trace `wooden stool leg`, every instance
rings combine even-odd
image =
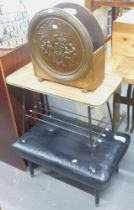
[[[32,177],[34,176],[34,164],[32,162],[28,161],[29,170]]]
[[[119,166],[118,166],[115,171],[115,174],[118,175],[119,171]]]
[[[95,203],[97,207],[99,204],[100,198],[99,191],[97,190],[95,190]]]

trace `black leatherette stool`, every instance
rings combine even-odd
[[[129,135],[121,133],[114,133],[111,131],[104,130],[104,132],[96,139],[95,133],[99,132],[100,127],[94,126],[92,127],[93,133],[93,138],[97,140],[95,142],[94,153],[95,155],[93,159],[91,155],[91,150],[89,144],[89,140],[86,136],[87,132],[87,123],[70,118],[61,116],[64,120],[72,122],[76,122],[77,126],[72,126],[72,132],[67,131],[67,128],[71,127],[71,124],[66,126],[66,130],[59,127],[60,121],[53,120],[45,118],[45,116],[43,120],[46,122],[39,122],[29,131],[25,133],[25,138],[20,137],[13,145],[14,148],[19,155],[30,163],[30,171],[32,176],[34,172],[32,165],[34,163],[40,166],[46,167],[55,171],[66,177],[79,182],[83,184],[87,185],[95,190],[95,201],[97,205],[99,202],[99,192],[104,189],[106,185],[109,181],[114,173],[118,170],[120,160],[121,160],[125,153],[129,145],[130,141]],[[89,169],[91,164],[96,164],[96,169],[94,172]]]

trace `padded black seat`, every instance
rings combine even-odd
[[[80,182],[89,186],[96,190],[96,192],[104,188],[119,165],[119,162],[122,158],[127,149],[130,142],[130,138],[128,135],[120,133],[113,134],[113,132],[105,130],[99,138],[96,138],[95,133],[99,131],[100,128],[96,126],[93,126],[94,135],[93,136],[96,140],[96,145],[94,149],[94,157],[91,156],[91,150],[89,145],[89,141],[88,137],[80,135],[80,134],[87,134],[88,131],[69,125],[65,126],[67,127],[71,126],[73,133],[56,126],[55,125],[59,125],[62,122],[57,122],[55,119],[54,125],[48,124],[53,120],[46,118],[44,123],[39,121],[30,131],[25,134],[25,142],[22,141],[22,137],[15,142],[13,146],[18,154],[23,158],[31,162],[44,167],[47,167],[67,177]],[[88,125],[79,121],[77,124],[82,125],[84,129],[89,126]],[[90,169],[92,165],[97,167],[94,172]],[[75,134],[78,130],[79,134]],[[74,121],[73,118],[69,120]],[[68,120],[69,118],[64,117]]]

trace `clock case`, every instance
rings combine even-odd
[[[105,58],[105,54],[104,41],[103,33],[96,19],[90,11],[79,5],[72,3],[62,3],[52,8],[43,10],[37,13],[32,19],[29,24],[28,39],[29,44],[31,53],[31,57],[35,74],[40,81],[44,79],[80,88],[84,90],[85,92],[89,90],[94,90],[101,84],[104,79]]]

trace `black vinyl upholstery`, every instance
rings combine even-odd
[[[22,142],[22,136],[13,144],[13,146],[16,152],[23,158],[27,160],[37,164],[41,166],[49,168],[71,179],[78,181],[91,187],[95,189],[100,190],[104,188],[106,184],[110,179],[112,175],[117,168],[130,143],[130,139],[129,135],[117,132],[119,133],[114,134],[111,130],[106,130],[97,138],[95,134],[93,136],[96,145],[94,148],[94,157],[92,157],[90,148],[89,143],[89,139],[85,136],[79,135],[82,134],[88,134],[88,131],[83,128],[88,128],[88,124],[80,121],[77,121],[71,118],[61,116],[65,120],[69,122],[74,123],[74,122],[83,127],[82,129],[68,124],[65,128],[72,128],[72,133],[64,129],[60,128],[54,125],[63,124],[62,122],[59,122],[53,119],[49,119],[44,117],[45,122],[39,122],[29,131],[25,133],[25,142]],[[91,164],[96,165],[96,171],[93,173],[90,169]],[[100,128],[97,126],[93,126],[92,129],[94,133],[98,132]],[[51,122],[55,124],[53,125],[47,124]],[[79,134],[76,134],[77,131]]]

